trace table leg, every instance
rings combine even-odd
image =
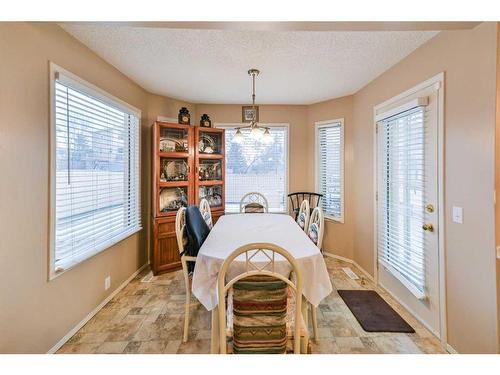
[[[218,354],[219,352],[219,325],[218,312],[218,308],[214,308],[211,312],[212,316],[211,321],[211,354]]]

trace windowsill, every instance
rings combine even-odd
[[[130,233],[126,233],[122,236],[106,245],[101,249],[83,254],[76,259],[72,261],[67,261],[62,270],[57,272],[55,271],[53,263],[51,264],[48,281],[51,281],[66,273],[76,267],[82,264],[96,256],[106,251],[112,247],[125,240],[140,232],[143,229],[142,226],[132,230]]]
[[[344,218],[337,218],[326,216],[325,217],[325,221],[331,222],[339,224],[344,224]]]

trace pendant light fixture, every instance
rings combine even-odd
[[[256,69],[251,69],[247,72],[252,78],[252,101],[253,117],[249,125],[238,127],[236,129],[236,133],[233,139],[234,142],[238,143],[242,143],[244,139],[241,129],[250,129],[249,137],[253,139],[260,141],[264,143],[268,144],[273,142],[273,138],[270,134],[270,127],[260,126],[257,122],[255,116],[256,112],[255,107],[255,78],[259,75],[260,71]]]

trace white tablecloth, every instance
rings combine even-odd
[[[217,305],[216,283],[219,270],[226,258],[240,246],[255,242],[273,243],[287,250],[298,262],[303,278],[303,296],[312,304],[316,306],[333,291],[332,286],[323,257],[318,249],[290,216],[277,214],[247,213],[241,214],[227,215],[220,217],[202,246],[198,254],[193,277],[192,292],[208,310],[214,309]],[[283,259],[275,263],[276,271],[284,275],[289,275],[291,268],[287,260]],[[236,258],[236,267],[230,267],[228,276],[231,278],[244,271],[244,256],[239,263]],[[265,255],[257,254],[263,256],[262,261],[265,261]]]

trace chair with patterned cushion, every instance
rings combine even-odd
[[[260,193],[256,192],[252,192],[245,194],[242,198],[240,202],[240,213],[268,213],[268,202],[265,196]]]
[[[309,230],[308,229],[308,226],[310,214],[310,210],[308,201],[307,200],[303,200],[300,207],[299,213],[296,220],[297,224],[305,231]]]
[[[177,211],[175,223],[176,237],[181,259],[182,268],[185,284],[186,299],[185,300],[185,315],[184,319],[183,342],[188,341],[189,320],[191,301],[191,276],[189,273],[187,261],[196,262],[196,257],[192,256],[188,256],[184,253],[187,242],[186,225],[186,207],[182,207]]]
[[[313,211],[310,217],[309,222],[307,233],[310,239],[315,243],[317,247],[321,250],[322,243],[324,231],[324,216],[321,207],[316,207]],[[317,308],[311,305],[311,314],[313,326],[314,337],[317,341],[318,336],[317,335],[318,330],[317,323]]]
[[[310,192],[296,192],[288,194],[289,199],[291,204],[289,206],[293,214],[295,221],[297,219],[302,201],[307,200],[309,204],[310,210],[310,214],[314,208],[320,205],[323,195],[318,193]]]
[[[210,229],[212,229],[213,225],[211,211],[209,203],[204,197],[200,202],[199,206],[200,212],[203,218],[207,224]]]
[[[287,350],[287,344],[291,343],[295,354],[299,354],[302,348],[307,348],[308,337],[301,311],[302,295],[302,276],[296,260],[284,249],[276,245],[268,243],[255,243],[242,246],[233,252],[224,262],[219,272],[217,281],[219,334],[219,349],[221,354],[226,354],[228,350],[227,334],[228,326],[226,319],[230,320],[229,330],[232,335],[232,352],[238,354],[284,354]],[[275,270],[275,260],[283,261],[283,257],[290,265],[292,277],[286,277]],[[244,269],[235,276],[228,277],[228,270],[234,271],[232,263],[238,257],[245,257]],[[226,311],[226,298],[228,294],[228,308]],[[294,302],[293,306],[289,302],[292,298]]]
[[[324,216],[321,207],[316,207],[313,211],[310,217],[308,226],[307,233],[309,237],[317,247],[321,250],[324,231]]]

